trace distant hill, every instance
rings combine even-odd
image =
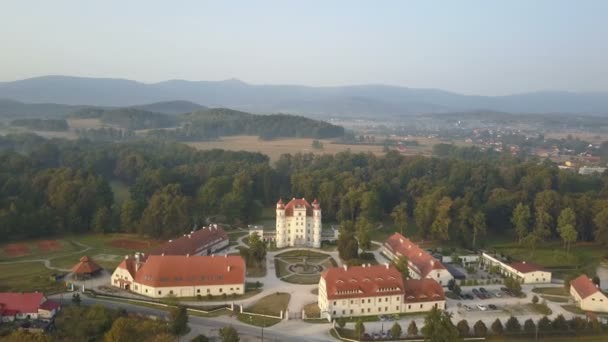
[[[608,93],[537,92],[500,96],[470,96],[434,89],[420,89],[382,85],[370,85],[331,87],[312,87],[292,85],[251,85],[238,80],[214,81],[194,81],[174,80],[151,84],[121,79],[85,78],[58,76],[46,76],[17,81],[0,83],[0,97],[34,103],[62,103],[74,105],[110,106],[114,107],[139,106],[143,103],[165,102],[180,99],[213,107],[225,107],[255,113],[288,113],[319,117],[386,117],[416,114],[467,111],[480,109],[513,113],[580,113],[600,115],[608,115]],[[162,110],[154,103],[155,108],[145,110],[175,114],[180,112],[176,109]]]
[[[245,135],[256,135],[263,139],[272,139],[286,137],[319,138],[332,138],[344,136],[344,128],[326,122],[298,116],[282,114],[259,115],[223,108],[214,108],[183,115],[179,117],[181,121],[181,127],[176,129],[150,131],[149,135],[155,137],[183,141],[209,140],[216,139],[222,136]]]
[[[206,109],[208,108],[199,104],[188,101],[166,101],[164,102],[159,102],[148,104],[133,106],[135,108],[150,112],[162,113],[167,114],[184,114],[202,110]]]
[[[104,112],[108,110],[119,109],[115,107],[103,106],[95,107],[80,105],[70,105],[51,103],[26,103],[13,100],[8,100],[0,99],[0,118],[11,119],[32,118],[51,119],[71,117],[87,118],[98,117]],[[148,112],[176,115],[207,109],[207,107],[188,101],[167,101],[133,106],[132,108]]]

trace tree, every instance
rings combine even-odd
[[[513,316],[511,316],[507,321],[505,325],[505,328],[506,332],[511,333],[519,333],[521,330],[521,325],[517,318]]]
[[[396,206],[394,207],[391,213],[391,217],[393,220],[394,224],[399,230],[402,235],[404,234],[404,231],[407,225],[408,220],[407,211],[407,202],[401,202]]]
[[[510,291],[516,295],[520,295],[521,293],[521,283],[516,279],[512,277],[506,277],[504,281],[505,287]]]
[[[512,215],[511,222],[515,228],[518,238],[519,243],[521,243],[524,237],[528,234],[530,225],[531,215],[529,206],[522,203],[519,203],[515,208]]]
[[[266,245],[257,233],[255,233],[250,235],[248,239],[249,247],[247,254],[248,254],[246,260],[254,265],[261,265],[265,260],[267,249]]]
[[[470,333],[470,328],[468,324],[467,320],[463,319],[464,320],[459,321],[456,326],[459,332],[459,336],[462,337],[468,336]]]
[[[595,284],[599,289],[600,285],[600,280],[599,276],[595,275],[592,279],[593,284]]]
[[[106,342],[110,342],[131,341],[141,340],[141,336],[138,336],[138,330],[132,319],[125,317],[120,317],[113,323],[111,329],[105,334],[104,339]]]
[[[193,342],[209,342],[209,338],[202,334],[199,334],[190,341]]]
[[[524,322],[524,326],[523,328],[525,333],[530,334],[535,334],[536,332],[536,325],[532,319],[529,319]]]
[[[395,322],[391,328],[390,331],[391,336],[394,337],[400,337],[402,333],[402,328],[398,322]]]
[[[355,325],[355,334],[359,339],[359,341],[365,332],[365,328],[364,324],[361,319],[358,319]]]
[[[358,258],[358,251],[359,247],[358,242],[353,233],[354,229],[354,224],[350,221],[343,221],[341,224],[340,231],[337,243],[337,247],[339,255],[342,260],[347,261]]]
[[[405,279],[409,279],[410,276],[409,271],[409,266],[408,262],[407,257],[403,256],[399,256],[396,261],[393,262],[396,269],[402,274],[402,277],[405,281]]]
[[[532,298],[532,303],[534,304],[538,304],[539,300],[538,296],[536,295],[535,294]]]
[[[603,209],[596,214],[593,219],[593,223],[595,227],[594,233],[595,241],[600,243],[604,245],[604,246],[608,245],[608,207]]]
[[[79,293],[74,293],[72,296],[72,301],[75,305],[79,306],[81,302],[81,298]]]
[[[446,311],[442,311],[435,307],[430,311],[429,311],[425,318],[425,323],[422,329],[422,333],[425,339],[435,342],[450,342],[456,340],[458,337],[458,330],[451,321],[452,314]]]
[[[447,241],[449,238],[449,227],[451,220],[450,215],[450,211],[452,204],[452,200],[446,196],[441,199],[437,205],[437,214],[431,226],[431,232],[434,237],[442,241]]]
[[[102,207],[96,210],[93,220],[92,225],[93,231],[99,233],[103,233],[107,231],[110,225],[111,221],[111,215],[110,210],[106,207]]]
[[[498,318],[492,323],[491,328],[491,329],[493,333],[498,335],[502,334],[504,330],[502,322]]]
[[[312,148],[317,149],[321,149],[319,150],[323,149],[324,146],[322,142],[316,139],[312,141]]]
[[[551,322],[549,318],[547,316],[543,316],[538,322],[537,324],[538,330],[542,332],[546,332],[551,330]]]
[[[408,336],[417,336],[418,334],[418,328],[415,321],[413,319],[408,326],[407,332]]]
[[[223,342],[239,342],[240,338],[236,329],[231,326],[226,326],[221,328],[220,327],[219,334],[220,340]]]
[[[568,253],[570,248],[571,243],[576,242],[577,238],[576,223],[576,217],[574,211],[570,208],[566,208],[561,211],[558,220],[558,224],[557,229],[563,242]]]
[[[585,330],[587,326],[587,321],[581,317],[577,316],[575,316],[570,320],[569,324],[572,330],[579,332]]]
[[[2,341],[5,342],[50,342],[54,340],[48,335],[40,333],[31,333],[25,330],[18,329],[13,331],[9,334],[5,336],[2,336]]]
[[[546,211],[542,209],[536,209],[536,216],[535,225],[533,233],[537,236],[540,241],[546,240],[551,234],[551,230],[552,218],[550,214]]]
[[[487,334],[487,328],[484,322],[480,320],[478,320],[474,325],[473,329],[476,336],[486,336]]]
[[[188,330],[188,316],[186,308],[182,306],[178,306],[171,309],[170,313],[169,324],[169,328],[170,332],[174,335],[181,335],[185,334]]]
[[[558,331],[566,331],[568,328],[568,324],[565,318],[562,314],[557,315],[555,318],[552,322],[551,327],[552,325],[553,330]]]
[[[453,289],[452,291],[456,296],[460,296],[462,292],[462,291],[461,287],[457,284],[455,284]]]
[[[361,217],[357,222],[356,227],[356,233],[357,239],[359,246],[362,250],[369,250],[371,247],[371,243],[370,234],[372,229],[372,225],[365,218]]]
[[[477,239],[485,236],[487,232],[486,223],[486,218],[483,212],[479,211],[474,215],[472,224],[473,228],[473,238],[472,245],[474,249],[476,246]]]

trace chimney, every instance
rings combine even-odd
[[[230,272],[231,270],[231,266],[229,266],[231,265],[227,266],[227,271]]]
[[[386,269],[389,269],[389,264],[387,263],[383,264],[385,265]]]
[[[165,255],[164,251],[161,255],[162,256],[164,256]]]
[[[126,255],[125,258],[127,261],[129,259],[129,255]]]
[[[170,243],[173,241],[171,240],[167,241]]]
[[[186,257],[189,257],[190,254],[188,253],[187,252]]]
[[[214,257],[214,254],[212,254],[211,257]]]
[[[228,255],[227,254],[223,255],[225,256],[226,259]]]
[[[419,258],[422,254],[420,251],[418,254]]]
[[[344,263],[343,268],[345,271],[348,270],[348,266],[345,264]]]
[[[140,265],[140,256],[139,252],[136,252],[135,255],[135,271],[136,273],[139,269]]]
[[[522,264],[526,264],[526,263],[525,259],[522,263]]]
[[[430,261],[431,266],[434,266],[435,262],[432,258]]]
[[[369,263],[368,262],[367,267],[371,267],[371,263]]]
[[[189,234],[187,235],[190,240],[191,236],[191,235]]]

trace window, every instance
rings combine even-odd
[[[148,289],[145,289],[145,293],[148,293]]]
[[[387,298],[386,296],[385,301],[388,302],[389,300],[388,296]]]
[[[408,305],[408,309],[411,309],[411,305]]]
[[[207,289],[207,293],[210,293],[210,289]]]
[[[158,295],[161,295],[162,294],[161,291],[158,291]]]
[[[353,300],[350,300],[350,301],[351,306],[354,302]]]
[[[378,302],[381,302],[382,300],[382,298],[378,298]]]
[[[366,312],[365,311],[362,307],[361,312],[362,313]]]
[[[342,314],[344,315],[345,314],[345,310],[342,310]]]
[[[336,315],[336,311],[334,309],[333,314],[334,315]]]
[[[440,278],[440,273],[437,273],[437,278]]]
[[[420,304],[420,308],[422,309],[423,308],[423,304]]]
[[[381,312],[381,307],[378,307],[378,312]]]
[[[371,303],[371,299],[368,299],[368,303]]]
[[[220,293],[224,291],[223,290],[221,287],[219,290]]]
[[[367,310],[368,313],[372,311],[371,310],[369,307]]]
[[[236,291],[240,291],[240,287],[238,287],[237,286]]]
[[[171,290],[168,292],[172,295],[173,294],[173,290]]]
[[[233,291],[235,289],[231,288],[230,287],[230,291]]]
[[[398,311],[399,310],[399,306],[396,306],[396,310]]]
[[[334,306],[337,304],[335,300],[333,303]]]
[[[385,307],[385,311],[388,311],[388,307]]]
[[[353,309],[351,309],[350,312],[351,316],[353,313]]]
[[[200,289],[197,289],[197,293],[200,293]]]

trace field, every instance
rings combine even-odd
[[[281,311],[287,310],[291,295],[287,293],[281,293],[277,292],[276,294],[272,294],[262,298],[254,304],[244,309],[244,311],[258,314],[274,316],[280,316]],[[237,315],[237,319],[242,322],[254,325],[267,327],[278,323],[281,319],[275,318],[263,317],[244,314]]]
[[[156,245],[157,241],[144,239],[134,235],[120,234],[97,235],[93,234],[70,236],[59,239],[33,240],[9,243],[0,246],[0,291],[43,291],[47,293],[57,292],[63,288],[63,282],[54,280],[53,275],[64,274],[76,264],[83,255],[88,255],[101,266],[112,272],[125,256],[136,251],[146,251]],[[59,270],[46,268],[42,261],[48,262],[49,266]]]
[[[233,136],[229,137],[223,137],[218,141],[192,142],[187,144],[193,147],[203,150],[216,149],[234,150],[236,151],[240,150],[252,152],[260,152],[269,156],[272,161],[276,161],[283,154],[289,153],[293,154],[298,153],[333,154],[349,150],[353,152],[371,152],[377,154],[383,154],[382,150],[382,146],[374,145],[354,145],[332,144],[330,140],[320,140],[324,145],[324,149],[312,149],[312,143],[313,139],[303,138],[292,138],[271,140],[267,141],[261,140],[256,136]]]

